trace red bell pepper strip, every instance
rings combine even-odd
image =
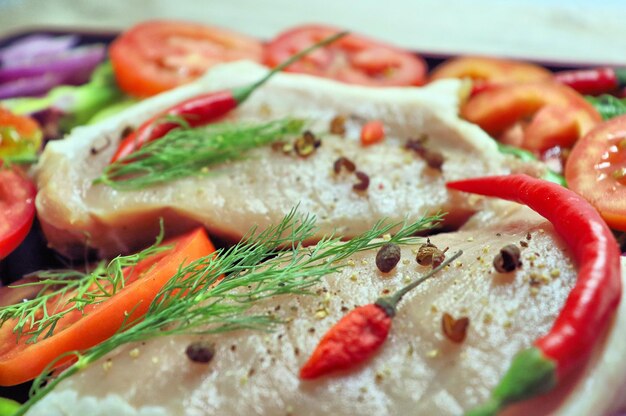
[[[484,405],[470,412],[472,416],[493,415],[509,404],[549,390],[569,375],[588,358],[594,345],[607,326],[621,299],[620,250],[611,231],[599,214],[584,198],[557,184],[521,174],[470,179],[447,183],[447,188],[488,196],[496,197],[525,204],[550,221],[559,235],[568,245],[579,268],[577,281],[549,333],[536,340],[533,347],[526,349],[517,355],[500,383],[492,392],[490,400]]]
[[[354,309],[346,315],[329,330],[320,341],[312,354],[300,371],[300,379],[312,379],[320,377],[334,371],[350,369],[372,357],[387,339],[398,304],[404,295],[430,278],[463,253],[459,251],[425,275],[413,281],[389,297],[381,297],[374,303],[358,307]]]
[[[327,45],[347,35],[349,32],[341,32],[330,36],[311,46],[302,50],[271,70],[263,77],[254,83],[240,87],[203,94],[193,97],[171,107],[145,122],[135,131],[124,138],[120,144],[110,163],[128,156],[145,144],[161,137],[171,130],[180,126],[180,122],[167,120],[172,118],[181,119],[192,127],[208,124],[227,114],[248,99],[251,94],[276,74],[314,50]]]
[[[563,71],[555,73],[555,80],[563,85],[567,85],[581,94],[590,95],[597,95],[614,92],[626,86],[626,68],[612,68],[606,67],[604,68],[587,69],[579,70]]]

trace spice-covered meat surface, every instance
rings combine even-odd
[[[577,273],[561,240],[555,235],[551,225],[527,209],[513,204],[501,203],[483,212],[471,219],[460,232],[436,234],[429,240],[440,249],[463,250],[464,255],[432,279],[408,294],[399,307],[388,339],[374,358],[350,371],[334,373],[312,381],[302,381],[297,374],[324,333],[353,307],[370,303],[430,269],[416,263],[417,246],[403,246],[400,260],[392,271],[383,275],[376,266],[376,251],[364,252],[351,258],[343,272],[325,276],[316,288],[317,295],[272,297],[255,307],[284,319],[285,324],[272,333],[244,331],[201,337],[186,336],[164,337],[143,343],[124,346],[62,383],[28,414],[33,415],[111,414],[122,415],[208,415],[212,414],[297,415],[417,414],[458,415],[485,400],[515,353],[530,345],[534,339],[547,332],[574,283]],[[613,409],[619,389],[601,389],[602,385],[622,386],[623,376],[615,362],[624,351],[624,343],[618,335],[624,323],[624,311],[619,312],[607,338],[598,344],[597,353],[579,375],[549,395],[507,410],[507,415],[562,413],[570,415],[606,414]],[[521,265],[508,273],[497,273],[492,262],[501,249],[511,244],[519,248]],[[444,313],[459,321],[466,317],[469,323],[463,335],[441,329]],[[200,341],[213,345],[208,363],[203,349],[185,353],[191,344]]]
[[[110,160],[125,128],[135,127],[162,109],[202,92],[241,85],[258,79],[267,70],[249,63],[237,63],[216,68],[198,82],[148,100],[103,123],[74,130],[68,139],[48,144],[38,167],[38,214],[50,245],[64,254],[82,257],[86,245],[97,250],[102,255],[115,255],[145,246],[158,231],[159,218],[164,218],[167,234],[177,234],[201,223],[215,235],[237,240],[254,225],[263,228],[278,221],[296,205],[303,211],[317,215],[321,235],[335,231],[347,237],[363,232],[384,216],[392,219],[413,218],[440,211],[447,212],[446,226],[457,227],[474,212],[466,195],[448,192],[443,185],[448,180],[511,172],[511,160],[498,152],[495,142],[477,127],[457,118],[458,104],[464,86],[456,80],[442,81],[426,88],[374,89],[344,85],[301,75],[280,74],[257,92],[233,114],[237,120],[271,120],[292,117],[302,118],[321,145],[310,150],[284,152],[280,146],[265,146],[251,150],[244,161],[228,162],[209,167],[209,175],[197,175],[137,190],[116,190],[104,184],[93,184]],[[374,119],[383,122],[386,137],[383,142],[365,147],[359,143],[360,128],[366,121]],[[337,116],[345,116],[345,123],[337,123]]]

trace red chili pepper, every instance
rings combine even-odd
[[[517,354],[508,371],[493,392],[490,402],[468,414],[475,415],[493,415],[508,404],[549,390],[569,375],[588,358],[594,345],[609,323],[619,303],[621,296],[620,251],[612,233],[597,211],[584,198],[559,185],[522,174],[470,179],[448,183],[449,188],[483,195],[496,197],[525,204],[550,221],[559,235],[571,249],[574,259],[579,266],[577,282],[549,333],[535,341],[534,346]]]
[[[300,370],[300,379],[313,379],[337,370],[346,370],[354,367],[372,357],[387,339],[393,318],[398,304],[404,295],[437,273],[441,269],[460,256],[463,252],[459,251],[425,275],[415,280],[389,297],[379,298],[375,303],[355,308],[338,322],[325,334],[308,360]]]
[[[166,110],[145,122],[134,132],[125,137],[120,144],[110,163],[128,156],[145,144],[161,137],[174,128],[179,127],[182,123],[168,120],[174,118],[186,122],[189,126],[194,127],[210,123],[224,116],[248,99],[250,95],[278,72],[300,59],[314,50],[327,45],[347,35],[349,32],[341,32],[325,39],[295,54],[285,61],[271,70],[259,80],[251,84],[241,87],[203,94],[186,100]]]
[[[592,95],[597,95],[615,92],[619,89],[626,86],[626,68],[600,68],[579,70],[563,71],[555,73],[555,80],[561,84],[569,86],[581,94]]]

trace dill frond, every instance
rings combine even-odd
[[[100,177],[95,180],[94,184],[101,183],[119,190],[136,190],[162,183],[196,175],[205,175],[211,173],[210,167],[226,162],[245,158],[250,150],[302,133],[305,121],[296,119],[286,119],[261,123],[239,122],[225,122],[197,128],[180,127],[170,131],[163,137],[147,144],[128,156],[107,166]]]

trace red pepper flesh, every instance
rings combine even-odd
[[[373,356],[386,339],[391,327],[392,319],[383,308],[375,304],[369,304],[354,309],[346,315],[326,333],[309,359],[300,370],[300,379],[313,379],[333,371],[350,369]]]
[[[448,183],[447,188],[488,196],[496,197],[525,204],[550,221],[559,235],[568,245],[578,266],[578,279],[549,333],[538,339],[534,344],[544,357],[555,362],[556,381],[561,381],[588,358],[595,343],[607,326],[621,299],[620,250],[611,231],[599,214],[584,198],[557,184],[519,174],[513,175],[470,179]]]
[[[626,85],[626,68],[607,68],[600,68],[579,70],[563,71],[555,73],[555,80],[563,85],[567,85],[581,94],[590,95],[597,95],[614,92]]]

